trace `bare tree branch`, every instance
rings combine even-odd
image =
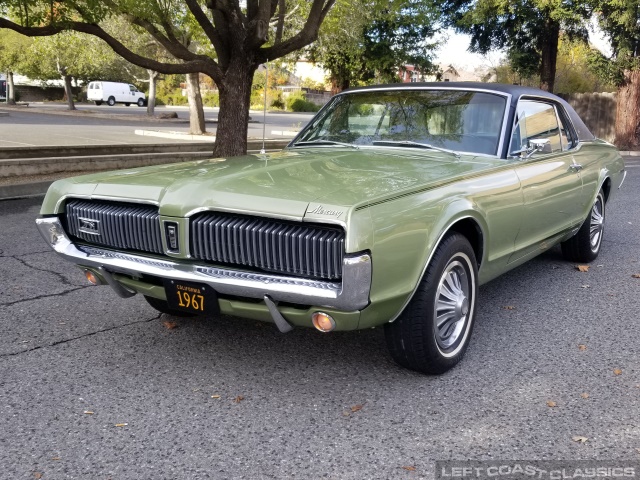
[[[275,58],[279,58],[311,43],[317,39],[319,28],[326,15],[335,2],[335,0],[314,0],[312,7],[306,22],[302,30],[292,37],[278,44],[260,50],[261,61],[267,61]]]
[[[201,8],[197,1],[198,0],[184,0],[197,22],[201,25],[205,34],[212,43],[219,57],[220,57],[224,48],[222,39],[220,37],[219,33],[214,27],[212,23]]]

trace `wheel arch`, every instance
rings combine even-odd
[[[408,295],[401,308],[388,321],[389,323],[395,321],[405,309],[414,297],[419,286],[423,279],[432,260],[434,254],[438,247],[447,236],[452,233],[457,233],[463,235],[469,242],[473,248],[477,264],[479,270],[486,252],[486,224],[478,212],[474,210],[462,211],[447,223],[445,227],[440,230],[437,240],[433,243],[433,247],[427,256],[418,279],[412,292]]]

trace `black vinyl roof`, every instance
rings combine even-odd
[[[399,83],[369,86],[350,89],[343,92],[345,93],[389,88],[390,89],[405,89],[409,90],[422,89],[477,89],[493,92],[511,95],[511,103],[510,108],[509,121],[513,122],[513,118],[518,100],[522,97],[535,97],[547,99],[561,105],[569,116],[580,141],[593,141],[595,137],[580,118],[571,105],[561,98],[548,92],[536,88],[514,85],[494,83],[476,82],[417,82],[413,83]]]

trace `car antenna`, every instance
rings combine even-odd
[[[267,97],[268,81],[268,61],[265,64],[265,78],[264,97],[263,120],[263,130],[262,145],[262,149],[260,150],[260,154],[266,154],[265,146],[266,124]]]

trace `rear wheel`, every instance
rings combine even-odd
[[[108,98],[107,102],[109,106],[114,106],[116,103],[116,101],[114,97],[112,96]]]
[[[196,315],[191,313],[173,309],[171,308],[166,300],[157,299],[157,298],[145,295],[144,297],[148,304],[159,312],[178,317],[183,317],[187,318],[191,317],[195,317]]]
[[[468,346],[473,326],[478,285],[478,274],[475,254],[468,240],[462,234],[454,233],[447,236],[437,248],[422,280],[410,303],[395,321],[385,326],[385,334],[388,348],[393,359],[403,367],[429,374],[441,374],[455,366],[462,358]]]
[[[102,105],[103,102],[101,101],[95,101],[95,105],[99,106]]]
[[[596,259],[600,251],[604,232],[605,212],[605,204],[604,195],[602,190],[598,193],[589,215],[580,228],[577,234],[561,244],[563,256],[569,261],[582,262],[590,262]]]

